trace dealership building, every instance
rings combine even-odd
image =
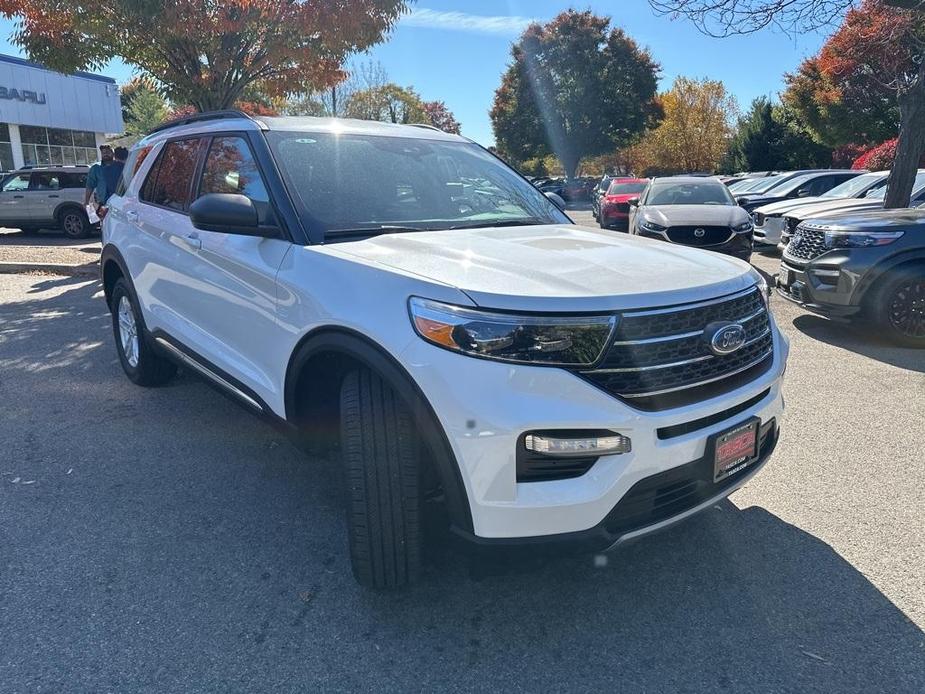
[[[0,170],[9,170],[25,166],[89,164],[98,160],[98,145],[106,141],[108,135],[121,134],[124,130],[118,86],[112,78],[81,72],[66,75],[52,71],[38,64],[15,57],[0,55]]]

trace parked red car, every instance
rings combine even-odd
[[[628,178],[615,178],[611,182],[606,194],[601,201],[600,224],[601,228],[628,231],[628,223],[630,206],[628,202],[631,198],[638,197],[649,183],[648,179]]]

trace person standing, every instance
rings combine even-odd
[[[114,164],[114,152],[110,145],[100,145],[100,162],[93,164],[88,173],[85,194],[85,207],[91,203],[91,197],[94,197],[94,204],[97,210],[104,205],[113,191],[108,189],[107,178],[103,171]]]

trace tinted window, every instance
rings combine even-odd
[[[86,188],[86,182],[87,174],[83,173],[62,173],[60,176],[61,188]]]
[[[201,143],[201,139],[191,139],[171,142],[167,143],[159,156],[159,160],[156,173],[153,169],[143,191],[142,200],[178,211],[185,210],[188,205],[191,185]],[[149,188],[148,184],[155,173],[157,174],[153,187]]]
[[[50,172],[36,172],[32,174],[31,183],[31,189],[40,191],[45,190],[60,190],[59,174]]]
[[[3,191],[22,191],[27,189],[29,185],[30,175],[28,174],[20,174],[11,177],[6,180],[3,185]]]
[[[133,149],[129,154],[122,171],[118,185],[115,193],[120,196],[124,195],[126,189],[134,176],[140,168],[153,147],[154,146],[149,145]]]
[[[247,143],[242,137],[215,137],[212,142],[208,151],[200,185],[199,196],[214,193],[241,194],[258,203],[269,203],[269,197],[258,168]]]

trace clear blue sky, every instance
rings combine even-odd
[[[560,0],[419,0],[386,41],[358,60],[380,60],[393,82],[414,87],[426,100],[443,99],[461,122],[464,134],[486,145],[494,142],[488,114],[493,95],[509,59],[509,48],[529,19],[548,20],[571,5]],[[573,5],[613,17],[613,22],[650,50],[663,67],[661,88],[666,88],[677,75],[721,79],[745,108],[756,95],[775,95],[782,87],[783,74],[794,69],[804,57],[817,51],[825,37],[824,33],[808,34],[793,38],[771,29],[751,36],[714,39],[702,35],[686,20],[655,16],[646,0],[612,0]],[[13,25],[9,20],[0,20],[0,52],[21,56],[21,52],[8,41]],[[115,61],[101,71],[123,83],[131,76],[131,68]]]

